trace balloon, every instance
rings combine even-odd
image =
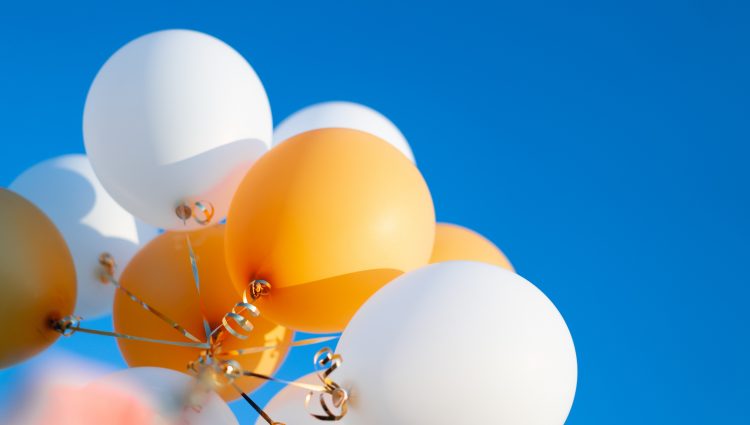
[[[235,290],[227,273],[224,252],[224,224],[190,232],[168,232],[159,236],[143,248],[133,259],[122,275],[121,285],[139,297],[149,305],[176,322],[201,341],[207,340],[201,314],[202,310],[212,330],[221,325],[222,319],[241,299],[241,294]],[[222,349],[233,350],[242,348],[278,345],[278,348],[254,354],[230,357],[239,362],[244,370],[272,376],[286,356],[294,333],[261,317],[250,319],[254,328],[245,341],[226,333]],[[170,341],[192,342],[178,331],[134,302],[124,293],[118,292],[115,297],[113,313],[115,331],[125,334]],[[129,366],[154,366],[186,371],[189,363],[198,359],[202,350],[198,348],[173,346],[147,342],[119,339],[119,347]],[[200,282],[200,297],[197,291],[193,276],[186,239],[189,235],[197,260]],[[235,381],[246,393],[264,383],[259,378],[242,377]],[[219,391],[227,402],[240,396],[229,386]]]
[[[119,392],[120,398],[133,400],[129,403],[140,407],[139,411],[149,414],[140,413],[146,421],[132,422],[141,425],[164,425],[168,424],[193,425],[239,425],[238,421],[227,404],[216,394],[212,392],[200,394],[193,407],[186,403],[195,387],[195,379],[188,375],[167,369],[152,367],[139,367],[126,369],[104,377],[91,383],[83,389],[89,393],[90,403],[103,393],[111,398]],[[104,424],[117,417],[112,411],[105,419]]]
[[[270,294],[256,301],[261,313],[272,320],[293,329],[309,332],[334,332],[342,330],[357,308],[377,289],[403,272],[427,264],[433,246],[435,226],[433,205],[429,190],[417,168],[393,147],[368,133],[347,129],[322,129],[300,134],[273,149],[256,163],[244,178],[232,202],[227,222],[227,260],[232,278],[238,289],[245,288],[251,280],[261,279],[271,284]]]
[[[430,263],[436,263],[455,260],[477,261],[497,265],[511,271],[515,270],[505,255],[493,243],[474,231],[461,226],[444,223],[438,223],[436,229],[435,242]]]
[[[273,398],[263,409],[274,421],[289,425],[320,425],[322,422],[309,414],[305,407],[305,400],[308,390],[290,385],[288,385],[279,392]],[[295,381],[299,383],[321,386],[321,382],[316,373],[311,373]],[[267,425],[267,423],[261,416],[256,420],[256,425]],[[346,417],[335,423],[343,425],[347,423]],[[319,409],[318,405],[313,403],[310,407]]]
[[[140,222],[116,203],[107,193],[98,181],[85,155],[66,155],[42,162],[25,171],[11,183],[10,188],[32,202],[46,213],[61,232],[72,254],[78,279],[78,287],[75,314],[88,319],[107,314],[111,311],[115,287],[101,282],[99,258],[102,253],[110,253],[116,261],[119,270],[124,268],[138,249],[158,234],[158,229]]]
[[[167,30],[149,34],[133,40],[117,51],[101,68],[90,88],[84,109],[83,124],[85,146],[93,167],[102,184],[117,202],[136,216],[155,226],[170,229],[187,230],[199,227],[195,220],[181,221],[174,209],[183,204],[193,207],[195,202],[207,201],[212,204],[217,223],[224,216],[237,185],[250,165],[270,147],[272,132],[271,112],[265,90],[253,69],[236,51],[216,38],[198,32],[185,30]]]
[[[50,327],[51,321],[65,317],[73,312],[76,295],[76,276],[72,258],[62,236],[46,215],[30,202],[11,191],[0,188],[0,368],[4,368],[29,358],[51,345],[60,335]]]
[[[342,356],[343,363],[330,377],[349,392],[351,398],[346,419],[358,425],[381,424],[421,424],[444,425],[480,423],[527,425],[559,425],[564,423],[573,402],[577,378],[577,362],[572,338],[562,317],[550,300],[536,287],[518,275],[496,266],[476,262],[455,261],[430,265],[397,278],[369,299],[356,314],[343,333],[336,351]]]
[[[304,108],[289,116],[276,127],[273,134],[273,142],[274,146],[299,134],[312,130],[327,128],[345,128],[363,131],[378,137],[388,142],[400,151],[414,163],[414,157],[412,151],[406,139],[397,127],[387,118],[380,113],[366,106],[356,103],[340,101],[333,101],[315,104]]]

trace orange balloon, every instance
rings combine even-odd
[[[202,341],[206,340],[202,311],[212,330],[221,325],[223,318],[243,297],[234,287],[227,272],[224,251],[224,224],[190,232],[166,232],[147,244],[130,262],[121,276],[120,284],[157,310],[176,322]],[[249,333],[241,331],[249,337],[244,340],[235,337],[225,331],[221,341],[224,350],[275,345],[280,347],[255,354],[217,358],[238,360],[243,370],[273,376],[287,354],[294,332],[261,317],[251,319],[254,329]],[[120,290],[115,297],[113,312],[115,330],[120,333],[168,341],[192,342],[177,330],[140,306]],[[198,348],[173,346],[118,338],[119,348],[130,367],[149,366],[161,367],[186,372],[189,363],[198,359],[202,351]],[[186,238],[189,237],[195,254],[200,281],[200,296],[195,285]],[[264,382],[258,378],[241,377],[234,381],[248,394]],[[231,386],[218,391],[227,402],[240,396]]]
[[[515,271],[513,267],[505,255],[490,241],[479,234],[467,228],[456,225],[444,223],[438,223],[436,229],[436,234],[434,247],[430,263],[458,260],[477,261],[497,265],[511,271]]]
[[[228,213],[226,247],[230,274],[237,288],[244,289],[252,280],[261,279],[271,283],[270,295],[261,297],[257,302],[262,314],[288,327],[309,332],[334,332],[343,330],[351,317],[367,298],[385,284],[402,273],[427,264],[434,241],[435,223],[433,203],[427,185],[417,168],[398,150],[386,142],[370,134],[350,129],[330,128],[302,133],[275,147],[253,165],[238,188]]]
[[[76,276],[73,260],[63,237],[48,217],[29,201],[11,191],[0,188],[0,323],[0,369],[13,365],[29,358],[51,345],[60,335],[50,327],[51,322],[72,314],[75,306],[76,294]]]

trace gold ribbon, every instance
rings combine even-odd
[[[254,354],[281,347],[282,345],[277,344],[277,345],[250,347],[235,350],[223,351],[220,347],[215,353],[216,356],[237,356]],[[339,338],[339,336],[328,336],[324,337],[318,337],[295,341],[290,344],[290,347],[298,347],[317,344],[330,341]]]
[[[218,361],[205,352],[196,360],[189,363],[187,369],[196,373],[200,381],[209,383],[212,389],[221,388],[231,384],[239,377],[243,374],[241,366],[236,360],[224,360]]]
[[[232,384],[235,389],[240,393],[247,403],[248,402],[255,411],[270,425],[285,425],[284,423],[275,421],[256,403],[244,392],[235,384]]]
[[[236,378],[244,375],[250,376],[248,372],[243,372],[239,363],[234,360],[222,360],[218,362],[205,352],[195,361],[189,363],[188,369],[196,374],[197,379],[197,383],[196,387],[208,387],[214,389],[230,385],[237,391],[268,424],[273,425],[286,425],[280,422],[273,421],[267,413],[256,403],[234,382]]]
[[[312,391],[307,394],[305,400],[305,407],[310,415],[322,421],[337,421],[342,419],[348,412],[348,405],[349,395],[348,391],[342,388],[329,377],[341,364],[343,360],[341,356],[333,353],[332,349],[324,348],[317,352],[314,358],[314,362],[315,366],[318,371],[317,375],[324,385],[324,390],[318,396],[320,405],[325,414],[312,413],[310,410],[310,405],[315,392]],[[327,396],[330,398],[330,402],[334,408],[329,407],[329,402]]]
[[[87,333],[137,341],[194,348],[199,348],[210,349],[210,344],[198,342],[193,343],[189,342],[172,341],[155,339],[113,332],[82,328],[80,325],[81,318],[77,316],[67,316],[52,323],[52,328],[64,336],[68,337],[77,332]]]
[[[198,201],[194,203],[192,207],[184,202],[175,208],[175,214],[185,223],[192,217],[199,225],[208,225],[213,219],[215,212],[214,206],[209,201]],[[195,213],[194,208],[201,212],[201,216]]]
[[[188,250],[191,269],[198,296],[199,303],[201,304],[200,312],[204,329],[207,340],[209,342],[212,334],[210,326],[204,312],[202,300],[200,293],[201,292],[200,287],[201,287],[200,278],[197,261],[192,245],[189,233],[185,233],[186,243]]]
[[[243,371],[242,373],[244,376],[256,378],[274,382],[283,384],[312,391],[321,392],[325,392],[326,388],[322,386],[294,381],[290,381],[266,375],[253,372],[249,372]]]
[[[250,302],[261,296],[267,294],[270,289],[270,284],[263,280],[253,280],[246,288],[243,292],[242,302],[235,304],[231,311],[224,316],[221,324],[210,332],[211,338],[219,331],[225,330],[235,337],[243,340],[249,337],[233,327],[231,323],[235,324],[243,331],[247,333],[251,332],[254,328],[251,320],[260,316],[260,310]]]
[[[260,311],[254,305],[244,302],[236,304],[229,313],[222,318],[222,325],[218,329],[224,329],[236,338],[243,340],[247,339],[249,336],[241,333],[235,329],[229,324],[233,322],[243,331],[248,333],[255,329],[250,319],[260,317]]]
[[[111,284],[124,293],[134,302],[141,306],[145,310],[153,314],[179,332],[188,339],[197,343],[204,343],[200,339],[193,335],[183,327],[176,322],[154,308],[137,296],[119,284],[119,282],[115,279],[113,274],[114,268],[114,261],[111,255],[107,253],[103,253],[99,259],[100,265],[102,265],[102,276],[106,277]]]
[[[210,223],[213,217],[215,212],[214,207],[210,202],[204,201],[199,201],[194,204],[197,209],[200,210],[203,215],[202,217],[195,216],[194,218],[196,222],[202,225],[206,225]]]

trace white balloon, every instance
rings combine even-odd
[[[271,111],[265,90],[256,73],[240,54],[218,39],[199,32],[184,30],[168,30],[148,34],[132,41],[117,51],[101,68],[90,88],[84,110],[83,127],[86,149],[95,171],[103,185],[122,206],[145,221],[156,226],[176,230],[188,230],[200,226],[194,221],[183,222],[175,215],[175,208],[182,203],[190,205],[198,201],[209,201],[215,209],[214,223],[225,217],[231,198],[245,172],[270,146],[272,135]]]
[[[272,420],[289,425],[319,425],[323,422],[311,416],[305,407],[304,403],[308,390],[290,385],[288,385],[275,395],[272,399],[263,409],[269,416]],[[311,373],[297,380],[295,382],[320,386],[321,382],[316,373]],[[256,420],[256,425],[267,425],[267,423],[261,416]],[[346,418],[335,423],[343,425],[347,423]],[[318,404],[314,403],[311,407],[320,409]]]
[[[274,131],[273,140],[274,146],[298,134],[315,129],[330,128],[345,128],[363,131],[376,136],[388,142],[399,150],[413,162],[415,161],[412,151],[407,141],[401,132],[390,120],[380,113],[366,106],[350,102],[337,101],[320,103],[306,107],[294,113],[279,124]]]
[[[200,401],[200,409],[193,409],[184,405],[195,383],[195,378],[179,372],[168,369],[153,367],[138,367],[125,369],[91,383],[89,388],[95,389],[101,386],[122,390],[127,394],[135,397],[155,412],[157,416],[153,423],[140,425],[239,425],[237,419],[223,399],[214,392],[206,393]]]
[[[117,263],[116,278],[137,251],[159,233],[158,229],[139,221],[113,200],[98,181],[87,158],[83,155],[66,155],[39,163],[25,171],[11,183],[9,188],[25,197],[45,212],[61,232],[71,252],[75,264],[78,286],[75,313],[87,319],[111,313],[115,288],[111,285],[102,283],[99,279],[100,274],[99,255],[105,252],[111,254]]]
[[[350,424],[416,424],[447,425],[481,423],[522,425],[556,425],[564,423],[573,402],[577,380],[577,362],[572,338],[562,317],[550,300],[538,289],[520,276],[496,266],[475,262],[457,261],[430,265],[401,276],[373,295],[355,315],[343,333],[337,348],[344,362],[330,377],[350,391],[351,400],[346,418]]]

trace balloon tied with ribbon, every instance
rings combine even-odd
[[[101,268],[99,275],[99,281],[104,284],[109,284],[115,273],[117,267],[116,262],[114,258],[111,254],[107,252],[103,252],[99,257],[99,264]]]
[[[82,318],[78,316],[70,315],[51,322],[51,327],[56,331],[66,337],[73,335],[80,327],[80,322]]]
[[[269,295],[271,290],[271,284],[264,280],[252,280],[246,289],[243,295],[244,298],[247,299],[249,294],[249,299],[256,300],[261,297]]]
[[[192,207],[186,203],[179,204],[175,209],[176,216],[185,223],[192,218],[200,225],[208,225],[213,218],[215,211],[213,204],[206,201],[198,201],[193,203],[193,207]]]

